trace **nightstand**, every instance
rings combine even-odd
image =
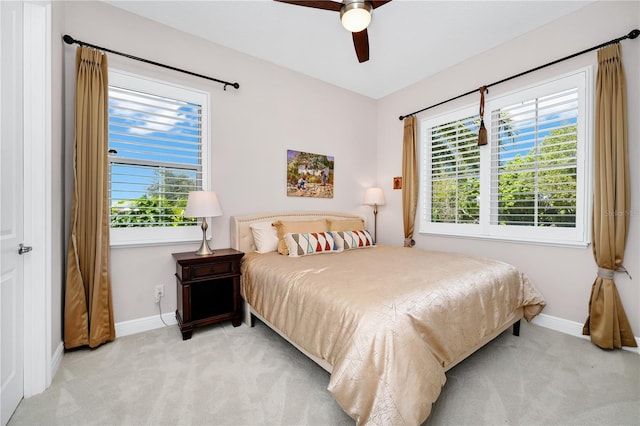
[[[193,251],[172,254],[176,261],[177,307],[176,318],[184,341],[191,338],[193,329],[227,320],[231,320],[234,327],[240,326],[242,319],[242,307],[240,293],[240,262],[245,253],[232,249],[216,249],[212,255],[198,256]]]

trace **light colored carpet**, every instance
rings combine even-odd
[[[341,409],[326,389],[330,376],[257,320],[254,329],[221,324],[194,331],[192,340],[183,341],[176,325],[122,338],[94,350],[83,349],[66,353],[52,385],[44,393],[22,401],[8,425],[347,425],[354,423]],[[533,325],[523,323],[520,337],[505,333],[447,373],[448,380],[425,425],[640,425],[640,355],[624,351],[604,352],[586,341]]]

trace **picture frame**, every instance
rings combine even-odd
[[[393,180],[393,189],[396,190],[402,189],[402,177],[394,177]]]
[[[317,154],[293,150],[287,150],[287,159],[286,190],[287,196],[298,197],[325,198],[333,198],[334,188],[334,157],[321,154]]]

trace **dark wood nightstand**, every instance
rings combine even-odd
[[[192,251],[172,254],[176,261],[177,303],[176,318],[184,341],[190,339],[194,328],[208,325],[227,320],[231,320],[234,327],[240,326],[242,319],[242,307],[240,293],[240,262],[245,253],[232,249],[216,249],[212,255],[198,256]]]

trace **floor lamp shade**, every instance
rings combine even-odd
[[[371,188],[368,188],[365,193],[364,200],[364,204],[376,206],[377,205],[384,205],[386,201],[382,188],[375,187]]]
[[[208,227],[206,219],[208,217],[213,217],[222,216],[222,210],[216,193],[212,191],[191,191],[188,196],[187,205],[184,214],[185,217],[202,217],[202,242],[200,248],[196,251],[196,255],[211,255],[213,252],[210,248],[206,239],[206,232]]]

